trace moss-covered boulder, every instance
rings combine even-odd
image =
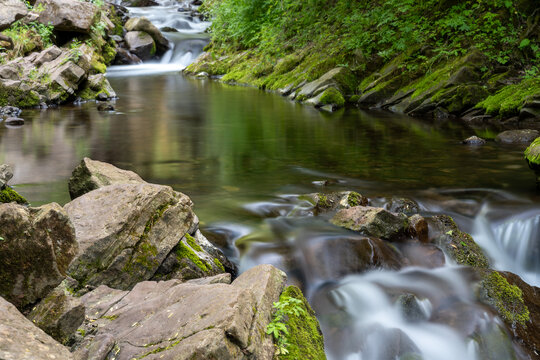
[[[146,183],[138,174],[131,171],[120,169],[111,164],[95,160],[86,157],[81,160],[81,162],[73,171],[68,183],[69,192],[72,200],[88,192],[108,185],[125,183],[128,184]]]
[[[299,200],[305,200],[309,202],[313,205],[313,209],[314,215],[317,215],[337,210],[350,208],[356,206],[366,206],[369,202],[368,198],[354,191],[346,191],[342,192],[322,193],[313,193],[300,196]]]
[[[25,198],[16,192],[15,190],[8,186],[5,186],[4,188],[0,190],[0,203],[9,203],[14,202],[20,204],[27,204],[28,202]]]
[[[66,213],[59,205],[54,203],[35,208],[30,208],[12,203],[10,204],[0,204],[0,295],[21,309],[43,298],[64,279],[68,266],[78,251],[78,247],[75,238],[75,230]]]
[[[288,329],[288,335],[284,334],[286,343],[284,350],[278,348],[279,355],[277,357],[278,359],[289,360],[303,359],[310,360],[322,360],[327,359],[324,350],[324,340],[315,313],[299,288],[295,286],[288,286],[280,296],[279,303],[283,304],[293,299],[295,300],[289,308],[285,308],[284,315],[282,320]]]
[[[528,146],[524,153],[528,166],[535,172],[536,178],[537,186],[540,187],[540,137],[538,137]]]

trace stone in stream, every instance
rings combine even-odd
[[[496,136],[495,141],[501,143],[508,144],[521,143],[525,143],[529,144],[536,138],[540,135],[540,133],[538,130],[524,129],[519,130],[508,130],[500,133]]]
[[[156,53],[156,45],[151,35],[141,31],[129,31],[125,36],[125,40],[129,50],[132,53],[142,60],[148,60],[152,58]]]
[[[385,204],[384,208],[389,211],[393,213],[403,213],[409,216],[415,214],[417,214],[420,210],[418,203],[412,199],[404,198],[393,197],[392,199]]]
[[[54,203],[35,208],[12,204],[0,204],[0,295],[21,309],[43,298],[64,279],[68,265],[74,257],[78,249],[74,229],[66,213],[59,205]]]
[[[5,124],[8,125],[15,126],[19,126],[24,125],[25,122],[24,119],[15,117],[9,117],[5,120]]]
[[[260,265],[245,272],[230,285],[220,283],[201,285],[174,280],[158,282],[141,282],[130,291],[121,291],[102,286],[80,298],[87,308],[87,320],[79,333],[88,334],[78,342],[75,354],[78,359],[104,360],[113,355],[118,360],[126,360],[135,358],[200,359],[272,359],[275,351],[271,337],[266,334],[266,327],[271,320],[273,311],[273,303],[278,300],[285,284],[285,274],[271,265]]]
[[[68,184],[71,199],[74,199],[88,192],[108,185],[125,183],[130,184],[145,183],[145,181],[137,174],[131,171],[120,169],[110,164],[85,157],[77,167],[73,171]]]
[[[486,141],[483,139],[476,136],[472,136],[462,141],[463,144],[468,145],[472,145],[476,146],[485,145]]]
[[[159,29],[154,25],[145,17],[141,17],[137,18],[135,17],[129,19],[124,26],[128,32],[137,31],[143,32],[151,36],[155,43],[156,47],[156,52],[158,55],[163,53],[170,48],[169,41],[164,37]]]
[[[397,214],[392,213],[382,208],[366,206],[356,206],[348,209],[341,210],[332,218],[331,222],[335,225],[340,226],[355,231],[361,232],[367,235],[388,240],[393,240],[397,239],[403,235],[408,227],[408,220],[406,215],[401,213]]]
[[[425,243],[429,242],[428,229],[428,225],[424,217],[418,214],[409,217],[409,225],[408,232],[412,237],[417,238],[420,242]]]
[[[10,303],[0,297],[0,359],[11,360],[69,360],[73,359],[72,355],[69,350],[57,342],[27,319]]]
[[[313,193],[300,196],[299,200],[306,200],[315,206],[313,212],[317,215],[341,209],[345,209],[360,205],[364,206],[368,205],[369,200],[365,196],[353,191],[342,191],[344,192],[322,193]]]

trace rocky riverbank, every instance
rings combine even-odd
[[[86,1],[70,0],[41,0],[26,2],[19,0],[0,0],[0,106],[13,106],[21,108],[57,105],[72,101],[99,100],[114,99],[116,95],[105,76],[107,66],[114,64],[132,64],[160,56],[169,48],[169,44],[160,31],[144,18],[128,18],[127,9],[122,6],[99,0]]]
[[[287,335],[280,331],[271,336],[267,328],[273,320],[274,302],[296,300],[294,310],[306,315],[301,320],[310,323],[310,333],[297,322],[286,325],[292,337],[301,336],[302,343],[295,342],[295,354],[317,354],[312,359],[324,358],[322,339],[313,312],[299,291],[290,289],[285,292],[286,274],[271,265],[256,266],[238,277],[236,266],[202,235],[198,228],[199,222],[188,197],[165,186],[146,183],[135,173],[119,169],[111,165],[85,158],[74,171],[69,186],[72,201],[63,207],[54,203],[35,208],[21,205],[7,198],[0,206],[0,312],[7,321],[0,324],[0,357],[10,359],[122,359],[163,358],[188,359],[272,359],[276,350],[273,343]],[[3,188],[10,177],[9,166],[2,166]],[[287,312],[281,322],[285,324],[294,317]]]
[[[484,3],[469,1],[459,5],[453,2],[412,4],[401,1],[385,1],[375,4],[361,4],[338,1],[327,7],[321,2],[303,3],[285,2],[274,6],[272,1],[264,1],[256,8],[228,1],[208,1],[202,6],[214,20],[212,41],[202,56],[185,71],[190,75],[217,77],[227,83],[245,84],[277,92],[293,100],[330,111],[346,106],[379,109],[442,121],[460,119],[474,127],[494,127],[499,130],[522,128],[540,129],[540,80],[538,72],[539,16],[534,1]],[[245,12],[251,11],[252,16],[244,16]],[[238,36],[244,30],[245,37]]]

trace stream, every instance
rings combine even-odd
[[[448,214],[483,247],[495,269],[513,271],[530,284],[540,286],[540,195],[535,188],[534,176],[523,159],[524,145],[501,145],[491,141],[479,148],[462,145],[461,140],[473,135],[491,138],[496,134],[489,130],[473,130],[458,122],[436,123],[383,112],[348,109],[328,114],[261,90],[182,76],[179,72],[201,53],[209,38],[203,31],[211,24],[178,9],[183,5],[175,1],[159,0],[161,7],[129,8],[132,16],[147,16],[158,28],[169,26],[179,31],[165,34],[174,46],[159,62],[130,66],[109,67],[108,78],[119,97],[112,112],[99,112],[94,102],[45,110],[26,110],[22,115],[27,123],[22,127],[0,127],[0,162],[14,165],[13,187],[35,205],[51,202],[69,203],[67,184],[71,172],[84,156],[137,172],[148,182],[168,185],[191,196],[204,233],[244,270],[268,262],[287,272],[290,283],[301,286],[316,312],[323,332],[328,359],[358,360],[417,359],[410,354],[421,354],[424,360],[512,359],[516,350],[501,326],[502,321],[477,301],[469,272],[451,263],[435,269],[411,265],[400,270],[376,270],[355,274],[342,270],[346,255],[339,251],[339,240],[358,236],[329,224],[324,217],[312,217],[309,204],[299,196],[306,193],[354,190],[370,198],[373,205],[382,206],[397,198],[415,199],[422,215]]]

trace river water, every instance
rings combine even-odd
[[[486,359],[511,359],[515,350],[500,326],[502,322],[476,300],[469,273],[451,264],[440,268],[408,267],[398,271],[378,270],[354,274],[341,271],[344,255],[334,249],[341,239],[356,236],[309,214],[309,205],[297,196],[305,193],[354,190],[369,197],[373,204],[383,205],[393,197],[406,197],[418,201],[422,215],[450,214],[484,248],[495,268],[515,272],[531,284],[540,285],[540,195],[535,188],[534,176],[523,160],[523,146],[488,143],[481,147],[465,147],[459,141],[474,134],[490,138],[495,134],[489,130],[473,130],[457,122],[434,123],[383,112],[366,112],[352,108],[329,114],[253,88],[226,85],[212,80],[184,77],[178,72],[197,57],[208,40],[203,31],[209,24],[178,10],[179,3],[164,1],[159,8],[130,9],[134,16],[147,15],[156,25],[176,27],[180,32],[166,34],[175,46],[159,63],[109,68],[109,80],[119,96],[114,112],[99,112],[94,102],[55,109],[25,111],[26,126],[13,128],[0,127],[0,162],[14,165],[14,187],[35,205],[53,201],[63,204],[69,201],[67,181],[73,168],[86,156],[138,172],[148,182],[170,185],[192,197],[202,228],[239,266],[242,271],[260,263],[271,263],[288,272],[290,282],[301,286],[316,310],[325,338],[329,359],[365,360],[410,359],[411,354],[421,354],[425,360]],[[400,294],[415,294],[407,302]]]

